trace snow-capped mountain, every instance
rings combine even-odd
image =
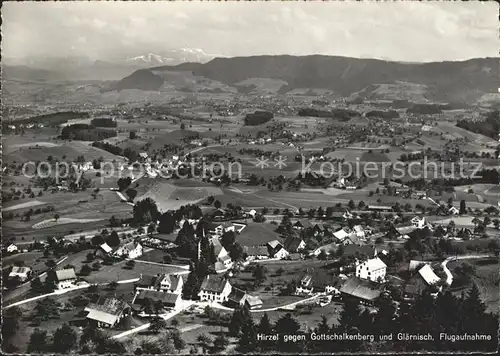
[[[150,53],[132,57],[126,59],[126,63],[132,63],[140,65],[152,66],[165,65],[174,65],[187,62],[192,62],[205,63],[217,57],[225,57],[227,56],[206,53],[203,49],[195,48],[183,48],[179,49],[174,49],[163,52],[160,54]]]

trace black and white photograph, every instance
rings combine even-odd
[[[1,168],[2,354],[124,355],[363,354],[479,353],[496,354],[498,348],[500,277],[500,61],[499,3],[492,1],[363,1],[5,1],[1,7]]]

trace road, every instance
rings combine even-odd
[[[447,266],[448,262],[458,260],[474,259],[479,258],[486,258],[491,257],[490,255],[486,254],[482,254],[480,255],[472,255],[454,256],[446,258],[441,264],[443,268],[443,269],[447,276],[446,283],[450,286],[453,282],[453,276],[451,272],[448,268]]]

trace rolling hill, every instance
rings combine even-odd
[[[158,73],[162,71],[192,71],[193,75],[210,79],[229,85],[236,85],[250,78],[269,78],[289,83],[279,90],[283,93],[298,88],[321,88],[328,89],[345,96],[361,91],[370,85],[383,84],[399,86],[403,82],[418,88],[419,95],[430,101],[447,101],[473,103],[485,94],[499,91],[497,80],[499,74],[498,59],[494,58],[473,59],[465,61],[424,63],[406,63],[369,59],[317,55],[307,56],[296,56],[280,55],[278,56],[263,56],[224,58],[216,58],[206,63],[187,63],[176,66],[163,66],[140,70],[118,82],[116,88],[157,88],[161,87]]]

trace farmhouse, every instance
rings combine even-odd
[[[306,245],[305,241],[299,238],[295,237],[288,237],[285,241],[283,246],[286,251],[290,253],[296,253],[302,250],[306,247]]]
[[[207,275],[203,281],[200,289],[199,296],[201,301],[210,301],[222,303],[222,302],[227,301],[228,297],[231,292],[232,288],[229,282],[225,277],[221,276]]]
[[[372,305],[381,294],[383,289],[383,285],[381,284],[372,282],[368,280],[364,280],[356,277],[351,277],[344,283],[340,289],[341,294],[343,299],[351,298],[359,301],[364,304]]]
[[[129,315],[131,310],[130,306],[126,303],[122,301],[115,298],[107,298],[101,296],[96,303],[92,303],[85,307],[84,311],[88,313],[86,317],[89,320],[96,323],[98,327],[113,327],[117,325],[125,316]]]
[[[138,242],[131,242],[127,244],[119,247],[113,254],[114,255],[118,257],[125,258],[134,259],[142,255],[143,253],[143,246]]]
[[[420,275],[427,284],[428,285],[432,285],[440,281],[440,277],[437,276],[434,272],[432,268],[429,264],[425,264],[423,267],[418,270],[419,275]]]
[[[269,253],[267,248],[263,246],[251,247],[245,246],[244,249],[244,253],[247,255],[246,260],[255,260],[255,259],[259,260],[268,259],[269,257]]]
[[[230,294],[228,296],[227,302],[228,306],[235,308],[244,306],[246,301],[248,297],[248,294],[244,291],[240,289],[233,287]]]
[[[59,270],[55,272],[56,276],[57,285],[59,289],[64,289],[73,287],[75,282],[77,278],[75,272],[73,268],[69,269],[67,269]]]
[[[252,296],[248,295],[246,299],[245,304],[248,308],[252,310],[261,308],[263,305],[263,303],[261,299],[257,296]]]
[[[388,206],[384,206],[368,205],[368,210],[375,211],[388,212],[392,211],[392,207]]]
[[[11,244],[7,246],[6,251],[9,253],[16,253],[18,252],[18,248],[15,244]]]
[[[268,242],[266,245],[268,249],[269,255],[274,256],[279,250],[283,248],[283,244],[279,241],[278,240],[275,240]]]
[[[298,220],[294,225],[293,223],[293,228],[300,230],[307,229],[312,227],[312,225],[309,220],[305,219],[301,219],[303,220]]]
[[[411,223],[414,228],[421,229],[426,225],[425,217],[421,217],[415,216],[416,217],[412,218]]]
[[[208,226],[209,233],[210,233],[217,236],[218,237],[222,236],[225,232],[231,231],[235,232],[235,225],[231,223],[225,222],[221,224],[210,223]]]
[[[284,259],[288,257],[290,255],[288,251],[287,252],[284,248],[280,248],[276,253],[274,253],[273,257],[277,259]]]
[[[340,242],[341,242],[349,236],[349,234],[345,229],[341,229],[333,233],[333,236]]]
[[[182,276],[173,274],[159,274],[156,276],[145,276],[141,275],[140,280],[135,283],[136,290],[154,290],[163,292],[174,293],[181,293],[183,285],[183,280]]]
[[[367,279],[376,282],[382,281],[385,279],[386,271],[387,266],[380,258],[376,257],[368,260],[358,264],[356,267],[356,277],[363,279]]]
[[[8,275],[9,279],[13,279],[17,278],[21,281],[24,282],[29,279],[30,275],[32,271],[30,267],[23,267],[13,266],[11,271]]]
[[[179,308],[182,304],[181,293],[175,293],[165,292],[154,290],[141,290],[135,299],[134,304],[139,306],[139,308],[134,307],[134,309],[144,311],[148,314],[152,314],[154,312],[151,310],[146,310],[150,307],[149,302],[150,300],[155,306],[157,303],[161,303],[162,308],[175,309]]]

